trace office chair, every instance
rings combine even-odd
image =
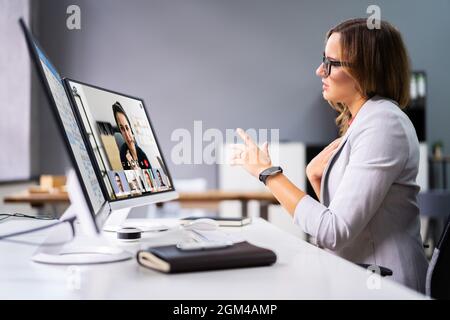
[[[380,275],[380,276],[384,277],[387,276],[391,276],[393,275],[393,271],[390,269],[382,266],[374,265],[369,264],[357,263],[357,265],[365,269],[367,269],[375,267],[379,269]]]
[[[418,204],[421,216],[429,218],[431,223],[426,232],[424,242],[428,242],[430,240],[434,243],[438,243],[433,253],[427,273],[427,283],[426,292],[428,296],[438,299],[450,299],[450,273],[444,269],[450,270],[450,237],[449,233],[450,213],[450,192],[443,190],[433,190],[426,192],[421,192],[418,196]],[[381,276],[390,276],[394,273],[390,269],[379,266]],[[366,269],[370,268],[370,264],[357,264]],[[441,228],[440,221],[448,221]]]
[[[437,246],[434,250],[427,272],[426,283],[426,295],[435,299],[450,299],[450,223],[450,218],[449,218]]]
[[[442,234],[445,227],[445,223],[450,214],[450,192],[447,190],[428,190],[430,191],[420,192],[417,199],[421,217],[428,218],[428,225],[425,231],[424,238],[424,243],[430,244],[431,248],[434,248],[438,242]],[[430,252],[426,255],[430,258]]]
[[[446,217],[447,222],[446,223],[437,245],[433,252],[433,254],[427,271],[426,284],[426,295],[435,299],[450,299],[450,218],[448,208],[448,202],[449,192],[434,192],[423,194],[419,197],[419,206],[421,209],[421,215],[430,216],[434,216],[439,215],[440,218]],[[380,269],[381,276],[390,276],[393,274],[390,269],[378,266]],[[366,269],[371,266],[367,264],[357,264]]]

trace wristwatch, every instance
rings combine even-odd
[[[276,175],[283,172],[283,170],[281,167],[277,166],[275,167],[271,167],[264,170],[259,174],[259,180],[262,182],[266,185],[266,181],[268,177]]]

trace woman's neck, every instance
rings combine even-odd
[[[367,100],[367,99],[361,96],[358,96],[358,97],[348,103],[347,104],[349,110],[352,116],[352,118],[355,118],[356,115]]]

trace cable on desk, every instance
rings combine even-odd
[[[54,217],[46,215],[38,216],[30,215],[19,213],[0,213],[0,221],[2,221],[12,217],[27,218],[39,220],[58,220]]]
[[[75,230],[74,223],[77,217],[72,217],[65,220],[59,220],[52,224],[35,228],[3,235],[0,235],[0,241],[12,242],[15,243],[36,246],[34,245],[49,246],[56,246],[60,245],[65,244],[73,240],[75,236]],[[15,237],[28,234],[47,229],[58,226],[65,223],[69,223],[71,231],[71,238],[66,241],[62,241],[54,243],[35,243],[27,241],[8,239]],[[40,219],[43,220],[55,220],[53,219]]]

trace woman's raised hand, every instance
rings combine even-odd
[[[260,149],[258,146],[244,130],[239,128],[236,131],[241,138],[244,142],[244,144],[236,144],[232,146],[233,152],[231,160],[231,165],[240,165],[251,174],[257,178],[262,171],[272,166],[272,165],[268,149],[268,144],[266,141]]]

